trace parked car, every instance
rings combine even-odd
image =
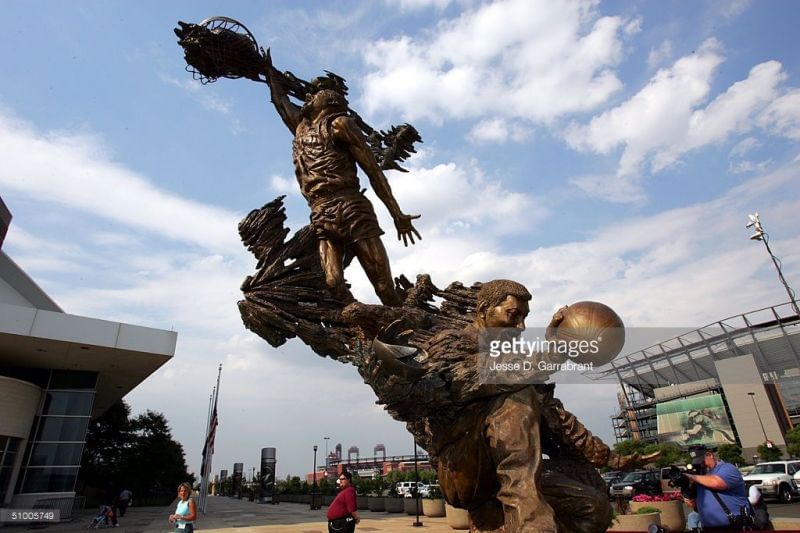
[[[399,495],[407,497],[413,497],[413,490],[416,482],[410,481],[404,481],[396,484],[396,490]],[[423,490],[427,490],[427,485],[420,481],[417,487],[421,495]]]
[[[625,477],[625,473],[620,471],[609,471],[601,475],[607,486],[609,490],[613,484],[620,481]]]
[[[439,485],[435,483],[421,486],[419,490],[421,497],[427,497],[433,492],[438,491],[441,495],[441,490]]]
[[[662,493],[660,482],[660,473],[653,471],[635,471],[627,474],[622,480],[612,484],[610,491],[611,497],[632,497],[639,494],[646,494],[653,495]]]
[[[747,488],[754,485],[758,487],[763,496],[769,498],[776,498],[783,503],[790,503],[799,496],[798,487],[800,480],[800,461],[772,461],[758,464],[744,479]]]

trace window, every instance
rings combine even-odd
[[[89,419],[88,417],[68,417],[49,416],[41,418],[40,427],[35,441],[62,441],[84,442]]]
[[[36,443],[33,447],[30,462],[30,466],[71,466],[80,465],[83,443]]]
[[[9,484],[15,461],[16,461],[18,447],[21,439],[12,437],[0,436],[0,506],[2,506],[9,489]]]
[[[42,415],[66,415],[89,416],[91,413],[94,392],[52,391],[46,394],[45,402]]]
[[[78,467],[67,467],[63,468],[49,467],[40,468],[38,467],[29,467],[26,474],[22,492],[30,493],[49,492],[70,492],[74,490],[78,472]]]

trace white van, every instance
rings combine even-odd
[[[413,497],[412,490],[415,485],[415,482],[411,481],[404,481],[396,484],[396,490],[398,495],[411,497],[412,495]],[[428,487],[424,483],[420,482],[417,486],[418,490],[421,491]]]

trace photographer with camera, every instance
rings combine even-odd
[[[719,460],[713,451],[706,450],[703,456],[703,462],[706,474],[685,472],[683,475],[698,489],[696,499],[684,497],[686,504],[699,512],[703,526],[703,531],[742,531],[752,526],[751,518],[753,513],[748,500],[742,475],[734,465]]]

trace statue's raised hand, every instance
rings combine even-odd
[[[420,218],[421,215],[408,215],[400,213],[394,220],[397,231],[398,240],[402,239],[405,246],[408,246],[408,240],[411,244],[415,244],[414,235],[419,240],[421,240],[421,236],[417,230],[414,227],[411,221]]]

